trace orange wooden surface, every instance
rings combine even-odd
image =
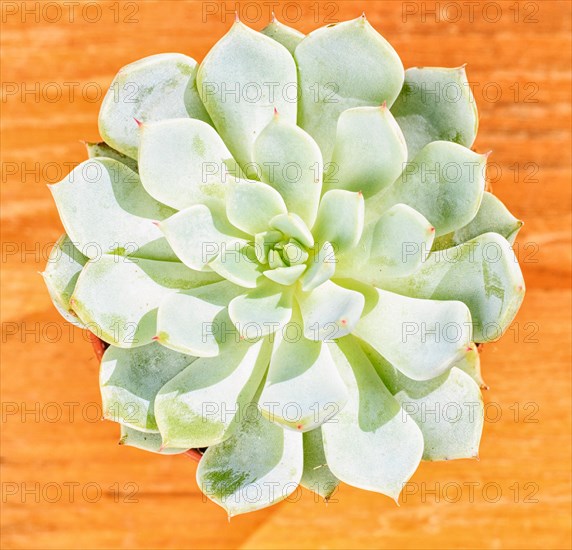
[[[478,151],[492,150],[494,191],[525,224],[517,243],[528,289],[523,308],[503,341],[485,346],[482,371],[491,388],[485,395],[487,418],[479,460],[422,464],[398,507],[388,498],[342,485],[335,501],[326,506],[304,490],[297,500],[228,521],[223,510],[203,499],[194,482],[196,464],[185,457],[161,457],[117,446],[117,425],[99,421],[98,365],[88,342],[58,317],[37,272],[43,270],[50,245],[63,231],[45,183],[56,181],[85,156],[80,139],[97,140],[98,97],[121,66],[145,55],[179,50],[200,60],[231,24],[236,3],[243,19],[259,30],[268,22],[271,2],[143,1],[137,2],[86,2],[72,10],[67,2],[2,2],[1,199],[2,397],[2,548],[570,548],[571,409],[570,288],[571,213],[570,208],[570,3],[566,1],[481,2],[472,9],[466,2],[439,2],[442,12],[434,14],[435,2],[290,2],[276,7],[278,17],[306,32],[325,23],[356,17],[365,9],[369,20],[395,47],[406,65],[456,66],[466,62],[481,116]]]

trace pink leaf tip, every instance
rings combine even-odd
[[[134,118],[134,120],[140,129],[141,128],[143,127],[143,123],[139,120],[136,118]]]

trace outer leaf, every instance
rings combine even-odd
[[[362,235],[364,220],[364,200],[362,194],[336,189],[325,193],[321,200],[317,220],[312,232],[317,243],[321,244],[327,241],[333,245],[335,251],[340,254],[356,246]]]
[[[408,275],[417,271],[429,253],[433,242],[435,230],[423,215],[405,204],[398,204],[384,212],[376,222],[372,222],[365,229],[361,240],[357,247],[341,258],[337,268],[338,276],[352,277],[376,286],[383,288],[385,280]]]
[[[353,330],[353,334],[364,340],[394,366],[407,376],[415,380],[428,380],[441,374],[463,355],[471,340],[471,317],[468,309],[462,302],[451,301],[422,300],[399,295],[375,288],[366,294],[365,314]]]
[[[462,244],[487,232],[495,232],[501,235],[511,244],[513,244],[520,229],[524,223],[512,215],[500,200],[489,192],[485,192],[479,209],[476,215],[469,224],[455,231],[442,236],[434,241],[433,250],[440,250]]]
[[[388,281],[385,287],[390,290],[411,296],[441,300],[459,300],[465,303],[471,311],[475,341],[480,342],[492,341],[500,337],[513,320],[523,300],[525,291],[523,276],[516,257],[509,243],[501,236],[496,233],[486,233],[462,245],[430,254],[421,270],[412,276]]]
[[[102,396],[103,417],[144,432],[158,433],[154,410],[154,404],[157,393],[165,384],[192,363],[197,358],[172,351],[156,343],[130,350],[110,347],[105,351],[100,368],[100,388]]]
[[[91,331],[110,344],[125,348],[142,346],[151,342],[156,333],[157,307],[166,296],[181,289],[194,288],[220,279],[216,274],[195,272],[176,262],[161,262],[112,256],[104,256],[97,260],[89,260],[78,279],[74,293],[70,301],[74,310]]]
[[[258,137],[254,144],[253,157],[259,171],[261,180],[275,188],[284,199],[288,211],[299,215],[308,227],[312,226],[315,220],[322,188],[322,178],[323,168],[322,155],[318,146],[311,136],[293,123],[286,120],[279,116],[275,116]]]
[[[326,457],[324,452],[321,427],[303,434],[304,462],[304,468],[301,481],[301,485],[308,489],[313,491],[323,497],[327,502],[334,493],[339,485],[339,480],[332,473],[328,466]]]
[[[484,191],[485,181],[485,168],[487,155],[480,155],[454,143],[441,141],[428,144],[405,168],[400,178],[382,195],[374,198],[371,203],[366,204],[366,213],[369,208],[372,219],[384,210],[397,203],[407,204],[425,216],[436,229],[436,237],[467,225],[475,216],[480,206]]]
[[[258,402],[261,411],[269,420],[291,429],[304,432],[314,429],[335,415],[347,402],[347,390],[337,370],[327,346],[321,342],[316,342],[300,337],[300,320],[298,316],[293,324],[295,337],[291,338],[288,325],[278,335],[265,384]]]
[[[297,45],[301,42],[305,35],[297,30],[285,25],[273,17],[272,22],[259,32],[275,40],[287,48],[289,52],[293,55]]]
[[[103,101],[99,116],[99,131],[104,141],[120,152],[136,160],[139,141],[139,133],[135,119],[145,122],[174,118],[187,117],[210,121],[197,92],[195,80],[197,64],[193,59],[182,54],[166,53],[151,56],[141,59],[122,68],[114,79]]]
[[[252,148],[257,136],[272,118],[275,108],[286,119],[294,123],[296,119],[296,102],[290,99],[296,97],[296,67],[293,59],[286,48],[270,38],[249,28],[237,21],[225,36],[210,50],[198,69],[197,80],[199,93],[217,129],[235,158],[249,176],[248,164],[252,162]]]
[[[87,152],[90,159],[93,158],[104,157],[114,159],[127,165],[132,170],[138,174],[138,166],[136,160],[114,149],[106,143],[102,141],[103,142],[85,142]]]
[[[342,337],[350,333],[358,323],[364,307],[364,296],[359,292],[341,287],[330,281],[326,281],[318,287],[307,293],[297,292],[296,297],[302,313],[304,325],[304,336],[310,340],[330,340]]]
[[[229,516],[233,516],[267,507],[288,497],[296,488],[302,476],[303,468],[303,457],[302,434],[283,429],[253,412],[252,417],[247,417],[236,434],[222,443],[208,448],[200,462],[197,471],[197,482],[203,493],[226,510]]]
[[[231,436],[240,424],[244,414],[243,408],[252,400],[267,368],[270,355],[271,346],[268,341],[263,340],[251,345],[245,342],[236,343],[231,336],[219,355],[211,358],[200,358],[177,376],[164,385],[156,397],[155,408],[156,419],[165,444],[171,447],[180,447],[199,448],[218,444]]]
[[[46,268],[42,275],[50,296],[54,305],[60,314],[69,322],[81,328],[85,327],[74,312],[70,304],[70,299],[73,293],[79,275],[83,267],[88,260],[73,244],[67,235],[65,234],[58,239],[50,253]]]
[[[357,19],[323,27],[312,32],[298,45],[294,54],[298,67],[301,91],[298,114],[300,125],[316,140],[322,151],[324,162],[329,162],[333,150],[338,118],[341,113],[352,107],[381,105],[385,101],[390,107],[399,94],[404,78],[403,66],[397,54],[385,39],[362,16]]]
[[[161,344],[175,350],[186,353],[190,353],[199,357],[213,357],[218,355],[223,344],[229,339],[235,338],[234,327],[228,316],[227,307],[232,299],[244,291],[226,280],[198,288],[169,295],[160,303],[157,318],[157,336]]]
[[[228,310],[231,319],[240,335],[247,339],[256,339],[280,330],[290,320],[292,313],[292,289],[286,288],[269,280],[260,282],[257,288],[251,290],[246,293],[235,298],[230,302]]]
[[[415,421],[423,433],[424,441],[423,460],[446,460],[462,458],[475,458],[478,454],[478,449],[483,427],[484,415],[484,408],[479,386],[470,376],[456,366],[465,363],[464,359],[449,370],[436,378],[422,382],[411,380],[394,368],[370,347],[366,346],[364,351],[387,387],[400,403],[404,411],[403,422]],[[472,349],[468,347],[467,356],[474,356]]]
[[[242,246],[246,244],[246,240],[240,238],[246,236],[230,224],[224,215],[204,205],[195,205],[177,213],[158,225],[179,258],[192,269],[199,270],[210,270],[208,263],[218,256],[225,258],[233,258]]]
[[[368,198],[390,185],[398,178],[407,159],[407,148],[401,130],[386,105],[372,107],[356,107],[343,112],[338,119],[335,143],[329,171],[325,178],[327,188],[345,189],[361,193]]]
[[[204,121],[185,118],[178,118],[141,125],[141,143],[139,151],[139,164],[141,180],[148,193],[161,202],[179,210],[198,204],[212,205],[224,202],[228,172],[238,177],[239,172],[230,153],[215,129]]]
[[[322,426],[324,448],[329,468],[338,479],[356,487],[379,492],[397,499],[404,484],[416,470],[423,452],[423,437],[415,422],[403,422],[403,412],[399,404],[385,387],[367,358],[355,340],[348,336],[340,340],[337,345],[330,344],[333,356],[350,391],[349,402],[336,417]]]
[[[413,67],[405,71],[405,81],[400,94],[392,107],[392,111],[405,136],[409,153],[409,158],[413,158],[427,144],[434,141],[451,141],[469,148],[473,145],[478,129],[478,114],[476,104],[468,82],[464,66],[456,68]]]
[[[134,254],[144,254],[151,259],[173,259],[173,253],[159,230],[153,222],[170,216],[174,211],[157,202],[147,194],[141,185],[138,175],[121,162],[112,159],[101,158],[82,162],[62,181],[49,187],[55,201],[63,224],[69,237],[87,257],[96,258],[105,253]]]
[[[119,443],[121,445],[129,446],[150,452],[167,455],[176,454],[180,454],[185,452],[189,449],[165,448],[163,446],[161,435],[157,433],[148,433],[136,430],[121,424],[121,437]]]

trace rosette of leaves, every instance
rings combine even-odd
[[[341,482],[396,498],[421,461],[476,457],[483,424],[479,359],[475,343],[497,339],[512,321],[525,295],[523,278],[511,246],[522,224],[485,187],[486,155],[471,151],[479,119],[463,68],[404,68],[396,52],[363,16],[303,35],[275,21],[259,33],[237,21],[200,64],[183,54],[160,54],[130,64],[118,72],[101,107],[99,127],[104,143],[88,144],[89,158],[51,188],[66,233],[55,246],[44,276],[54,303],[67,320],[90,330],[110,345],[102,359],[100,379],[105,416],[121,424],[122,443],[167,455],[207,447],[196,471],[199,487],[231,515],[259,509],[288,497],[300,484],[328,498]]]

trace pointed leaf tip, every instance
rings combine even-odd
[[[142,128],[143,126],[143,122],[142,122],[136,118],[132,119],[134,120],[139,128]]]

